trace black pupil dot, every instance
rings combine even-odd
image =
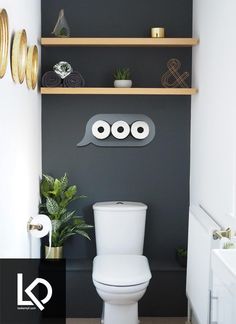
[[[120,128],[119,126],[117,130],[120,134],[121,133],[124,131],[124,128],[120,126]]]
[[[98,129],[99,134],[100,133],[103,133],[104,131],[104,127],[100,126]]]
[[[144,131],[143,127],[138,127],[137,131],[139,132],[137,133],[143,133]]]

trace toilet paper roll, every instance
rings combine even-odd
[[[144,139],[148,137],[150,131],[149,126],[146,122],[142,121],[137,121],[133,123],[131,127],[131,132],[132,136],[136,139]]]
[[[31,230],[30,229],[30,233],[33,237],[38,238],[42,238],[48,235],[49,235],[49,248],[47,256],[46,254],[46,259],[47,259],[51,251],[52,241],[52,223],[50,219],[47,215],[46,215],[41,214],[36,216],[31,220],[30,224],[33,225],[42,225],[42,229],[40,230],[35,229]]]
[[[109,123],[103,120],[97,120],[92,126],[92,133],[95,138],[100,139],[106,139],[110,134],[111,129]]]
[[[112,126],[111,131],[113,136],[117,139],[125,139],[130,133],[130,127],[128,123],[124,121],[116,121]]]
[[[52,224],[50,219],[48,216],[41,214],[36,216],[31,220],[30,224],[33,225],[42,225],[42,230],[40,230],[34,229],[30,230],[30,233],[33,237],[38,238],[42,238],[46,236],[52,232]]]

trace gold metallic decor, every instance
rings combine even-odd
[[[1,78],[5,75],[7,66],[8,55],[9,43],[9,34],[8,17],[7,13],[5,9],[0,9],[0,78]]]
[[[29,47],[27,56],[26,73],[26,79],[27,85],[29,89],[35,89],[37,83],[38,75],[38,49],[36,45]]]
[[[151,30],[151,37],[154,38],[164,38],[165,36],[165,29],[162,27],[153,27]]]
[[[161,84],[166,88],[179,88],[179,87],[183,88],[187,88],[189,87],[187,83],[184,81],[189,77],[189,73],[187,72],[185,72],[181,74],[179,72],[181,66],[181,62],[177,59],[175,58],[168,60],[167,65],[168,71],[163,74],[161,78]]]
[[[48,256],[48,259],[62,259],[63,257],[63,249],[62,245],[61,247],[51,247],[51,248],[47,246],[45,246],[45,256]],[[50,252],[48,255],[49,250]]]
[[[23,83],[25,76],[27,57],[27,37],[26,32],[23,28],[23,30],[16,32],[13,41],[11,62],[12,74],[13,80],[17,83]]]

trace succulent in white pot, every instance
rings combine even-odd
[[[119,88],[131,88],[132,86],[131,74],[129,68],[119,68],[121,69],[117,69],[114,74],[114,87]]]

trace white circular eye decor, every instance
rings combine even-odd
[[[124,121],[121,120],[116,122],[112,125],[111,130],[112,134],[115,138],[120,140],[121,139],[125,139],[130,133],[130,127],[128,123]]]
[[[149,126],[146,122],[142,121],[137,121],[133,123],[131,127],[131,132],[132,136],[136,139],[144,139],[148,137],[150,132]]]
[[[105,139],[109,136],[111,131],[111,127],[110,127],[109,123],[103,120],[97,120],[92,126],[92,133],[95,138],[100,139]]]

